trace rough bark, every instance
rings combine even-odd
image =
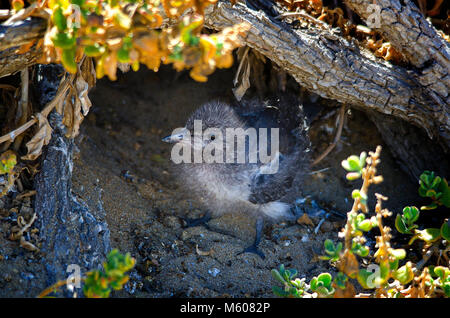
[[[295,30],[264,12],[251,9],[242,3],[238,3],[233,6],[228,2],[219,1],[216,5],[207,8],[205,19],[206,25],[218,31],[239,22],[248,22],[251,27],[245,40],[246,44],[266,56],[285,70],[301,85],[324,97],[354,106],[367,111],[368,109],[401,118],[426,130],[430,137],[440,137],[448,149],[450,145],[450,129],[449,118],[445,111],[438,116],[435,112],[443,110],[443,106],[435,103],[425,87],[420,84],[420,75],[417,71],[395,66],[373,57],[371,53],[362,51],[357,44],[341,37],[332,30],[317,29],[313,28]]]
[[[36,18],[29,18],[23,21],[19,21],[10,25],[0,25],[0,77],[10,75],[27,66],[33,65],[37,60],[41,53],[41,49],[36,49],[36,44],[24,54],[17,54],[16,51],[21,45],[29,43],[29,42],[40,38],[45,34],[46,28],[46,22],[44,19]]]
[[[374,29],[380,32],[397,50],[403,54],[410,63],[416,67],[417,73],[415,76],[420,84],[426,89],[433,102],[430,106],[434,107],[433,112],[437,121],[442,125],[441,129],[447,129],[450,125],[450,44],[444,40],[411,0],[377,0],[376,4],[381,8],[379,21],[373,20]],[[373,11],[367,8],[374,2],[370,0],[345,0],[349,7],[365,20],[370,19],[373,15]]]
[[[61,116],[54,111],[50,115],[49,121],[53,128],[52,138],[49,144],[45,149],[42,156],[41,170],[35,179],[35,188],[37,192],[35,202],[35,210],[38,216],[37,222],[42,243],[43,261],[45,265],[49,286],[57,281],[66,279],[72,272],[67,272],[69,264],[79,265],[82,274],[89,270],[100,267],[110,249],[109,232],[107,224],[99,220],[99,215],[95,216],[84,203],[74,197],[71,189],[72,165],[72,155],[74,144],[73,140],[65,137],[64,127],[61,121]],[[55,94],[43,88],[40,91],[45,91],[46,95],[42,96],[43,100],[52,98],[47,96]],[[58,81],[51,86],[56,90]],[[105,211],[97,211],[97,214],[103,214]],[[98,205],[101,209],[101,201]],[[61,72],[60,66],[57,71]]]
[[[450,157],[437,145],[431,142],[425,132],[421,129],[397,118],[371,111],[367,115],[375,125],[380,133],[384,141],[388,146],[391,152],[398,162],[401,169],[415,181],[419,179],[420,174],[426,170],[434,171],[441,176],[450,176]]]
[[[18,21],[8,25],[0,25],[0,51],[2,51],[12,47],[16,47],[21,45],[26,44],[33,40],[41,37],[45,34],[46,28],[46,21],[43,19],[32,18],[28,18],[22,21]]]

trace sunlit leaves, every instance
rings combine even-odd
[[[52,26],[44,44],[44,53],[40,63],[61,62],[68,72],[76,73],[76,65],[83,53],[96,59],[97,65],[96,76],[100,78],[106,75],[112,80],[116,80],[116,71],[119,63],[128,64],[136,71],[139,67],[139,63],[145,64],[148,68],[157,71],[162,63],[172,63],[176,70],[191,69],[190,74],[195,80],[204,82],[216,68],[229,67],[233,64],[232,50],[241,45],[240,38],[248,29],[248,25],[240,24],[211,35],[202,34],[203,20],[202,14],[205,7],[217,1],[215,0],[185,1],[168,0],[162,1],[163,9],[161,9],[159,1],[129,0],[99,1],[79,0],[51,0],[47,5],[51,13]],[[164,16],[181,19],[178,23],[162,28]]]
[[[431,243],[437,241],[440,237],[440,229],[436,228],[426,228],[428,229],[420,230],[415,230],[415,235],[410,239],[409,244],[412,244],[416,239],[420,239],[428,243]]]
[[[443,205],[450,209],[450,189],[448,185],[447,180],[438,176],[437,177],[433,171],[425,171],[421,175],[419,179],[420,186],[418,191],[420,196],[430,198],[432,201],[432,203],[426,206],[421,207],[421,210],[429,210],[437,208],[438,206]]]
[[[316,277],[313,278],[310,283],[310,287],[311,291],[316,292],[320,298],[321,297],[328,298],[333,296],[335,290],[332,286],[332,278],[331,274],[327,273],[322,273]]]
[[[272,287],[274,294],[278,296],[283,297],[301,298],[304,294],[308,287],[305,283],[305,279],[296,278],[297,272],[295,269],[285,269],[283,263],[278,270],[272,269],[271,273],[274,278],[281,283],[282,283],[283,287],[275,286]]]
[[[414,274],[411,261],[406,263],[406,264],[395,271],[392,273],[393,278],[397,279],[400,283],[404,285],[412,281],[414,277]]]
[[[401,214],[397,214],[395,222],[395,226],[397,230],[401,233],[406,234],[413,234],[414,229],[419,228],[417,227],[419,226],[414,223],[418,220],[420,214],[418,209],[416,207],[412,206],[408,206],[403,209],[403,213]]]
[[[341,162],[342,167],[349,172],[345,177],[349,180],[355,180],[361,177],[362,171],[365,165],[365,162],[367,155],[365,152],[362,152],[359,157],[355,155],[353,155],[349,157]]]
[[[10,150],[5,152],[0,155],[0,175],[5,174],[11,173],[14,167],[17,163],[16,155]]]
[[[450,297],[450,268],[441,266],[437,266],[432,269],[432,273],[433,275],[438,277],[436,284],[441,287],[447,297]]]
[[[441,236],[446,240],[449,242],[450,242],[450,227],[449,220],[445,220],[441,227],[440,232]]]
[[[111,290],[118,290],[122,289],[124,284],[128,281],[129,277],[125,273],[133,268],[135,264],[135,259],[131,257],[129,253],[125,255],[120,254],[118,250],[114,249],[108,255],[107,260],[103,265],[103,271],[95,270],[87,273],[87,276],[85,280],[85,284],[83,287],[83,291],[86,297],[91,298],[105,298],[109,297]]]
[[[24,6],[24,1],[22,0],[12,0],[11,3],[12,8],[16,11],[17,11],[21,10]]]
[[[324,256],[320,256],[320,259],[325,260],[330,260],[334,262],[338,260],[343,247],[343,245],[340,241],[336,246],[330,239],[326,239],[324,243],[324,248],[326,254],[328,254]]]

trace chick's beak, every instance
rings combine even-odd
[[[177,143],[183,140],[183,139],[187,132],[187,129],[183,129],[176,132],[171,135],[167,136],[163,138],[162,139],[163,142],[172,143]]]

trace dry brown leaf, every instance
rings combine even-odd
[[[338,265],[338,269],[349,277],[351,278],[355,278],[358,272],[359,268],[359,264],[357,260],[355,255],[349,250],[346,250],[342,258],[339,260]]]
[[[65,101],[64,114],[63,123],[67,128],[66,137],[73,138],[77,136],[79,132],[80,125],[84,118],[81,112],[82,110],[82,103],[79,97],[78,97],[76,89],[72,88]]]
[[[198,255],[204,256],[208,256],[212,254],[214,252],[213,249],[211,249],[208,251],[203,251],[199,249],[198,244],[196,244],[196,251]]]
[[[32,46],[36,43],[36,40],[34,40],[21,46],[14,52],[17,54],[23,54],[29,51]]]
[[[250,79],[249,81],[250,75],[250,63],[246,62],[245,63],[244,70],[240,79],[240,81],[239,86],[232,89],[233,93],[238,101],[240,101],[250,86]]]
[[[93,69],[91,68],[92,64],[92,60],[84,60],[81,65],[78,72],[73,85],[63,104],[64,105],[63,118],[63,123],[67,128],[66,136],[69,138],[75,138],[79,133],[79,128],[84,118],[88,113],[92,104],[88,95],[89,89],[91,88],[90,83],[95,84],[95,75]]]
[[[24,160],[34,160],[41,155],[43,146],[47,145],[51,139],[52,129],[49,124],[47,118],[42,115],[43,114],[37,113],[38,123],[38,131],[30,141],[26,144],[28,151],[27,155],[20,157]]]
[[[20,239],[20,247],[27,249],[29,251],[39,251],[39,248],[35,246],[35,245],[30,242],[26,241],[26,239],[22,236]]]
[[[81,104],[81,107],[83,116],[87,115],[92,104],[88,96],[89,88],[90,88],[88,83],[80,74],[76,79],[75,86],[77,94],[77,96]]]
[[[333,287],[335,288],[334,298],[354,298],[356,294],[355,288],[354,288],[353,284],[348,281],[347,281],[344,289],[339,288],[336,284],[333,283]]]
[[[297,223],[300,224],[302,224],[314,226],[314,224],[310,218],[305,212],[301,217],[297,219]]]

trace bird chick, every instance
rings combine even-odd
[[[177,162],[176,175],[184,189],[204,204],[208,211],[204,217],[189,224],[194,225],[207,221],[212,217],[227,213],[244,213],[256,218],[256,237],[254,243],[242,252],[253,252],[264,258],[264,254],[257,249],[261,236],[264,220],[294,220],[296,216],[292,213],[290,204],[298,196],[302,178],[307,167],[309,142],[307,136],[301,106],[292,98],[287,102],[285,97],[274,106],[263,105],[253,100],[234,107],[219,101],[208,102],[194,111],[187,121],[185,127],[177,130],[162,140],[176,144],[172,150],[172,161]],[[182,154],[182,158],[173,158]]]

